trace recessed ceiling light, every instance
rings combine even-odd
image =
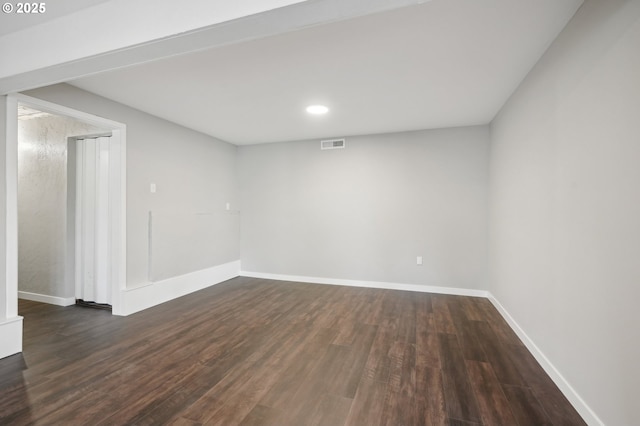
[[[311,105],[306,108],[307,112],[311,114],[318,115],[326,114],[329,110],[329,108],[323,105]]]

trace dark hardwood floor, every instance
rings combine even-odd
[[[585,424],[487,299],[237,278],[128,317],[113,317],[109,312],[79,307],[61,307],[20,300],[19,310],[25,319],[24,353],[0,360],[0,425],[200,425],[581,425]]]

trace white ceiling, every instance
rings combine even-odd
[[[238,145],[481,124],[489,123],[514,90],[581,4],[582,0],[433,0],[427,3],[175,57],[74,80],[73,85]],[[325,116],[309,116],[303,109],[313,103],[325,104],[332,110]]]
[[[33,4],[33,2],[17,2],[13,1],[7,2],[14,6],[11,13],[0,13],[0,37],[2,36],[53,20],[96,5],[110,0],[55,0],[57,1],[45,2],[39,1],[37,4],[45,3],[45,11],[42,13],[17,13],[17,3],[26,3]]]

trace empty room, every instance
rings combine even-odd
[[[640,282],[640,0],[192,0],[180,3],[160,0],[71,0],[35,3],[5,2],[0,17],[0,178],[0,425],[638,425],[640,322],[635,312]]]

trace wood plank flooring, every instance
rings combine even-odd
[[[487,299],[396,291],[280,282],[240,277],[128,317],[114,317],[108,312],[79,307],[62,307],[21,300],[18,308],[25,319],[24,353],[0,360],[0,424],[5,425],[389,425],[581,425],[585,424]]]

